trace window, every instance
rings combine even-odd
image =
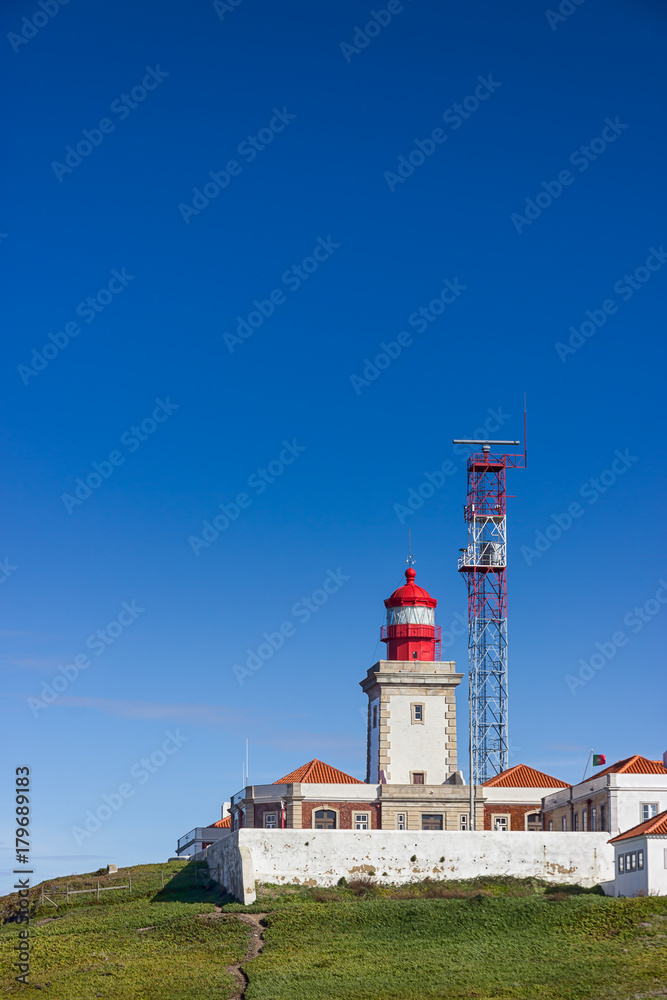
[[[336,828],[336,813],[332,810],[320,809],[315,812],[315,829],[325,830]]]
[[[553,831],[553,820],[549,820],[548,823],[548,829],[549,831]]]
[[[597,831],[597,807],[593,806],[591,809],[591,831]]]
[[[618,855],[617,862],[617,869],[619,874],[624,874],[624,856],[622,853]]]
[[[373,715],[373,719],[372,724],[373,728],[377,728],[378,716],[378,711],[377,706],[374,706],[373,709],[372,713]]]
[[[369,830],[369,813],[354,813],[354,829],[361,830]]]
[[[422,830],[443,830],[443,815],[429,814],[422,814]]]
[[[277,826],[277,813],[273,812],[270,813],[266,813],[264,817],[264,827],[267,829],[275,829]]]
[[[574,831],[578,831],[579,827],[579,815],[576,811],[573,815],[573,829]]]
[[[526,831],[538,832],[543,830],[543,823],[540,811],[526,814],[525,821],[525,827]]]
[[[658,812],[658,803],[642,803],[641,808],[642,812],[641,816],[642,822],[652,818],[656,816]]]
[[[636,869],[636,852],[631,852],[625,854],[625,868],[626,872],[632,871]]]
[[[400,607],[392,607],[387,609],[387,626],[411,624],[420,625],[435,625],[435,613],[434,608],[429,608],[422,606],[402,606]]]
[[[588,831],[588,811],[584,808],[582,811],[582,831]]]
[[[412,772],[412,783],[422,785],[425,783],[424,778],[424,772]]]
[[[566,832],[567,830],[567,817],[568,816],[564,815],[561,818],[561,831]]]
[[[412,724],[424,724],[424,703],[411,703],[411,720]]]
[[[494,831],[506,832],[509,828],[509,816],[505,815],[497,815],[493,817],[493,827]]]
[[[469,814],[460,814],[459,821],[459,829],[462,831],[467,831],[469,827]]]
[[[637,850],[637,870],[644,870],[644,850]]]
[[[396,821],[397,830],[402,831],[406,829],[406,819],[405,814],[397,814]]]
[[[602,804],[600,807],[600,831],[607,831],[606,812],[606,805]]]

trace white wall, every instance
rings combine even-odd
[[[243,841],[239,842],[239,837],[252,831],[243,831],[233,832],[208,848],[195,860],[207,859],[211,877],[237,899],[247,904],[255,902],[255,877],[251,852]]]
[[[667,895],[667,837],[652,837],[647,837],[648,883],[648,891],[652,894]]]
[[[254,901],[254,886],[250,889],[250,875],[261,882],[332,886],[343,876],[348,879],[374,870],[379,881],[400,884],[429,877],[436,879],[467,879],[482,875],[494,876],[540,877],[552,882],[575,883],[590,886],[614,879],[614,851],[606,833],[511,833],[446,831],[440,832],[271,830],[244,829],[208,849],[208,858],[212,876],[245,903]],[[241,848],[247,849],[245,859],[231,857]]]
[[[524,788],[489,786],[485,786],[483,792],[486,803],[491,805],[495,803],[510,804],[523,804],[527,805],[536,804],[540,804],[543,797],[554,789],[536,788]]]
[[[608,894],[631,897],[638,894],[667,895],[667,837],[647,836],[625,840],[615,844],[615,881]],[[640,850],[644,851],[644,869],[618,874],[618,858],[619,854],[635,853]]]
[[[444,695],[391,695],[388,703],[389,713],[388,721],[389,725],[390,762],[388,782],[392,784],[410,784],[410,771],[426,771],[425,783],[432,785],[444,783],[450,772],[448,764],[449,759],[447,727],[447,712],[449,705]],[[424,704],[424,724],[419,724],[411,722],[411,704],[415,702]]]
[[[657,813],[667,809],[667,775],[639,775],[629,774],[615,776],[617,780],[611,787],[612,796],[616,795],[616,818],[613,834],[626,831],[642,822],[641,804],[645,802],[658,802]]]

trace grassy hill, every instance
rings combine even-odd
[[[41,905],[39,887],[33,892],[31,987],[16,983],[12,966],[19,925],[12,921],[17,898],[10,896],[1,901],[6,922],[0,931],[0,993],[9,997],[38,987],[55,1000],[147,1000],[223,1000],[244,995],[250,1000],[429,1000],[448,998],[515,998],[519,1000],[632,1000],[667,996],[667,898],[615,899],[569,887],[554,888],[537,880],[481,879],[464,883],[425,882],[397,888],[381,887],[362,879],[334,890],[262,885],[254,905],[246,908],[222,895],[192,863],[174,862],[124,869],[112,877],[93,873],[50,882],[49,887],[83,888],[126,883],[132,877],[132,891],[116,890],[72,897],[52,896],[59,906]],[[257,954],[261,929],[265,945]]]

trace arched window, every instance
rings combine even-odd
[[[543,830],[543,820],[540,811],[526,814],[525,825],[525,829],[528,831],[538,832]]]
[[[324,830],[336,828],[336,813],[332,810],[321,809],[315,812],[315,829]]]

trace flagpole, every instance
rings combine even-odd
[[[591,757],[593,753],[593,749],[592,748],[587,759],[586,764],[584,771],[584,773],[582,778],[582,782],[585,780],[586,774]]]

